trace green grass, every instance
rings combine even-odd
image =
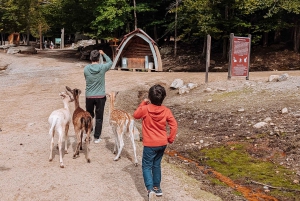
[[[288,169],[282,166],[267,161],[263,161],[256,159],[252,158],[246,151],[244,145],[238,144],[234,145],[226,146],[215,147],[217,148],[204,149],[196,152],[194,151],[189,153],[192,158],[197,161],[202,165],[207,165],[213,168],[213,169],[234,180],[242,181],[246,182],[250,180],[277,187],[293,190],[300,190],[300,186],[292,182],[296,177],[295,173]],[[291,192],[276,190],[271,189],[270,195],[276,196],[282,196],[294,199],[298,197],[296,192]],[[204,157],[207,160],[203,160]]]

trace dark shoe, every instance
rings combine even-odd
[[[148,191],[148,201],[155,201],[155,199],[156,195],[154,191],[150,190],[152,191]]]
[[[153,187],[153,191],[155,192],[156,196],[162,196],[163,194],[161,188],[155,187]]]

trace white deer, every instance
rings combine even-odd
[[[129,136],[131,140],[133,148],[135,161],[135,166],[139,165],[138,164],[136,152],[136,147],[134,139],[134,119],[131,114],[128,113],[124,111],[117,109],[114,108],[115,100],[116,96],[119,92],[112,92],[106,95],[110,98],[109,115],[109,122],[113,132],[115,136],[114,154],[118,151],[116,156],[114,159],[116,162],[120,157],[121,152],[124,146],[124,140],[123,138],[126,133],[129,133]]]
[[[64,168],[63,160],[62,155],[62,143],[64,139],[65,141],[65,154],[67,154],[67,142],[69,126],[71,119],[71,117],[69,107],[69,102],[72,102],[74,99],[66,92],[62,92],[59,94],[63,100],[64,108],[58,109],[59,110],[54,110],[50,115],[48,119],[49,125],[50,123],[50,128],[49,133],[51,136],[50,152],[49,161],[52,161],[53,157],[54,138],[55,130],[58,134],[58,144],[60,159],[60,168]]]

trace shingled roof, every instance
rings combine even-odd
[[[129,60],[129,64],[132,63],[132,66],[128,66],[128,68],[145,68],[145,64],[144,66],[146,56],[150,57],[154,57],[153,58],[154,67],[155,71],[162,71],[162,65],[161,56],[159,50],[155,41],[147,34],[142,30],[138,28],[124,36],[121,42],[117,48],[116,51],[116,55],[113,62],[112,69],[114,69],[117,67],[121,66],[121,61],[123,57],[127,58]]]

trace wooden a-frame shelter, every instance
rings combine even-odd
[[[113,64],[111,69],[121,68],[122,69],[149,69],[157,71],[162,71],[162,65],[161,56],[158,48],[156,43],[150,36],[140,29],[137,29],[124,36],[121,42],[116,50],[116,55],[113,60]],[[153,64],[153,69],[152,67]]]

